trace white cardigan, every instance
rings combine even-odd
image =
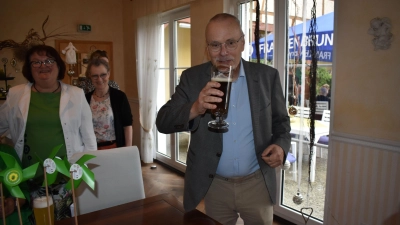
[[[60,109],[59,113],[65,140],[68,159],[76,152],[89,151],[97,150],[97,145],[92,122],[92,114],[82,89],[60,82],[62,90],[61,89]],[[1,135],[8,131],[14,144],[14,148],[22,161],[24,145],[24,137],[30,102],[31,94],[31,89],[32,83],[27,83],[16,86],[10,89],[5,103],[0,106],[0,135]]]

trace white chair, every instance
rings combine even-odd
[[[322,115],[324,110],[328,110],[329,108],[329,102],[327,101],[316,101],[316,109],[315,114]]]
[[[296,113],[295,117],[301,117],[301,111],[303,114],[303,118],[309,118],[310,114],[310,108],[306,107],[301,107],[295,106],[295,107],[297,110],[297,115]]]
[[[95,175],[95,188],[93,191],[84,181],[75,191],[76,195],[77,211],[78,215],[84,214],[95,211],[114,206],[145,198],[139,151],[135,145],[130,147],[127,147],[87,152],[77,153],[73,155],[70,161],[72,163],[79,159],[82,155],[87,154],[96,156],[96,158],[91,159],[86,163],[88,167]]]
[[[329,123],[330,121],[330,110],[323,110],[321,121],[324,122],[325,122]]]
[[[306,107],[293,106],[297,109],[297,115],[296,113],[295,117],[299,117],[304,116],[302,117],[308,119],[310,116],[310,108]],[[291,137],[295,139],[299,139],[300,138],[298,134],[291,133]],[[308,140],[307,137],[304,136],[304,139],[307,140]]]
[[[329,144],[329,135],[324,135],[326,136],[321,136],[317,142],[318,146],[317,146],[319,150],[320,157],[323,158],[323,151],[324,147],[326,150]],[[321,121],[326,123],[330,123],[330,110],[324,110],[322,116]]]

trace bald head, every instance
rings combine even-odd
[[[234,16],[230,14],[226,13],[219,13],[221,14],[217,14],[210,19],[207,25],[206,30],[206,39],[207,37],[207,33],[209,33],[212,26],[216,24],[225,24],[229,25],[230,28],[235,29],[230,31],[239,31],[242,35],[243,33],[241,27],[240,21]]]

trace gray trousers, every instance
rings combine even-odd
[[[239,216],[243,219],[245,225],[262,225],[272,225],[273,219],[273,205],[269,197],[269,194],[260,170],[259,170],[254,173],[244,177],[232,178],[225,178],[217,175],[214,179],[204,199],[205,210],[207,215],[225,225],[235,225]]]

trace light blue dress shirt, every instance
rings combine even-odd
[[[238,80],[232,83],[228,114],[226,120],[229,124],[228,132],[223,133],[223,150],[216,173],[221,176],[226,177],[237,177],[249,175],[259,169],[259,165],[255,153],[254,140],[249,96],[247,83],[242,63],[241,62]]]

